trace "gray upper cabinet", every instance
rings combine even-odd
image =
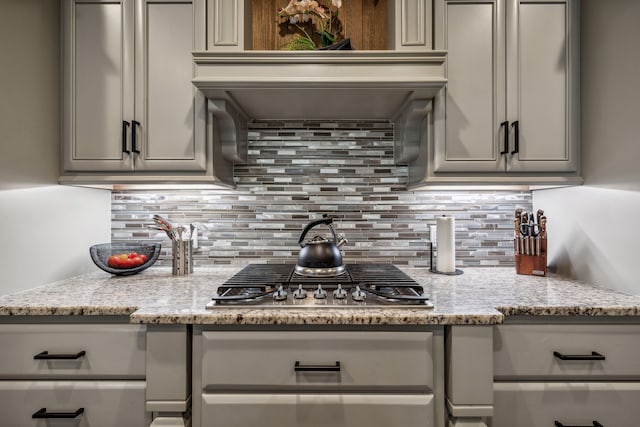
[[[204,0],[144,0],[100,1],[64,0],[63,5],[64,105],[63,128],[63,173],[117,173],[123,176],[152,172],[160,174],[203,172],[207,170],[207,151],[204,124],[196,126],[196,121],[205,119],[205,102],[191,83],[193,68],[191,52],[204,46]]]
[[[127,44],[124,40],[133,40],[133,2],[90,3],[65,1],[63,5],[64,51],[64,91],[63,166],[65,171],[120,171],[133,169],[132,157],[123,151],[131,149],[123,138],[130,138],[130,129],[122,129],[125,119],[129,124],[133,117],[134,63],[132,44]]]
[[[579,160],[578,3],[574,1],[464,0],[436,0],[434,14],[435,48],[447,50],[447,86],[434,99],[432,138],[426,138],[429,148],[428,164],[419,183],[474,182],[505,182],[522,184],[579,182],[578,172]]]
[[[577,152],[579,141],[578,64],[578,27],[577,2],[565,1],[507,1],[507,119],[510,125],[511,138],[514,142],[510,148],[507,170],[517,172],[575,172],[579,166]],[[520,131],[515,135],[515,127]]]
[[[446,117],[442,124],[444,132],[436,134],[434,157],[434,172],[462,171],[467,172],[493,172],[505,168],[505,158],[500,154],[499,143],[501,133],[500,124],[506,118],[505,5],[501,0],[464,2],[456,1],[444,1],[437,4],[443,15],[437,21],[444,21],[444,28],[438,27],[442,32],[436,42],[441,43],[448,52],[447,76],[448,82],[439,106],[446,108]]]
[[[191,83],[193,68],[191,52],[194,48],[194,2],[190,0],[179,2],[174,1],[162,3],[144,0],[136,2],[136,15],[137,19],[135,43],[135,71],[137,84],[135,88],[135,119],[141,123],[139,129],[134,129],[138,135],[140,155],[133,158],[136,169],[156,171],[169,170],[206,170],[206,153],[204,141],[196,139],[194,119],[194,93],[196,89]]]

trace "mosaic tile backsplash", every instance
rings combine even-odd
[[[513,265],[513,212],[518,207],[532,211],[531,193],[524,191],[408,191],[404,188],[408,174],[407,167],[394,165],[393,148],[393,124],[383,121],[343,122],[297,122],[261,121],[250,124],[248,162],[235,167],[236,188],[227,190],[134,191],[113,191],[112,196],[112,240],[158,240],[164,244],[159,264],[170,265],[170,242],[164,234],[148,229],[153,214],[159,214],[178,224],[196,223],[200,231],[199,246],[194,255],[196,265],[246,264],[252,262],[295,263],[299,247],[297,243],[302,230],[307,223],[328,214],[335,217],[335,229],[350,241],[343,249],[345,262],[388,262],[418,267],[429,267],[429,225],[434,225],[438,215],[453,215],[456,220],[456,258],[458,266],[496,266]],[[321,226],[313,229],[310,235],[328,235],[328,228]]]

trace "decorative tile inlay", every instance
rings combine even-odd
[[[112,240],[154,240],[164,243],[159,265],[170,263],[170,245],[165,235],[148,229],[153,214],[160,214],[177,223],[197,223],[201,230],[200,247],[195,253],[196,265],[243,264],[254,262],[294,263],[298,252],[297,242],[304,225],[325,213],[334,216],[336,229],[347,237],[349,244],[344,247],[346,262],[388,262],[415,267],[426,267],[429,263],[429,227],[438,215],[453,215],[456,219],[456,254],[459,266],[513,265],[513,213],[517,206],[532,211],[531,192],[495,191],[470,192],[462,191],[406,191],[405,186],[408,173],[407,166],[395,166],[393,155],[393,125],[384,121],[342,122],[301,122],[257,121],[249,126],[249,147],[247,164],[235,166],[237,188],[232,190],[114,191],[112,195]],[[320,227],[311,232],[326,233],[326,227]]]

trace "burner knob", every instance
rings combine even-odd
[[[283,289],[283,287],[284,286],[280,285],[273,295],[273,299],[276,301],[282,301],[287,299],[287,291]]]
[[[334,299],[345,299],[347,296],[347,291],[343,289],[341,284],[338,284],[338,288],[333,291],[333,295]]]
[[[365,300],[366,298],[366,294],[361,290],[359,286],[356,286],[356,287],[352,293],[351,296],[354,301],[361,302]]]
[[[296,299],[304,299],[307,297],[307,293],[305,289],[303,288],[302,284],[299,284],[298,288],[293,292],[293,297]]]
[[[326,299],[327,297],[327,292],[323,289],[321,284],[318,284],[318,286],[316,290],[314,291],[313,295],[315,299]]]

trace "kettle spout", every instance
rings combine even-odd
[[[338,234],[337,237],[337,238],[336,246],[339,248],[348,243],[348,240],[342,234]]]

